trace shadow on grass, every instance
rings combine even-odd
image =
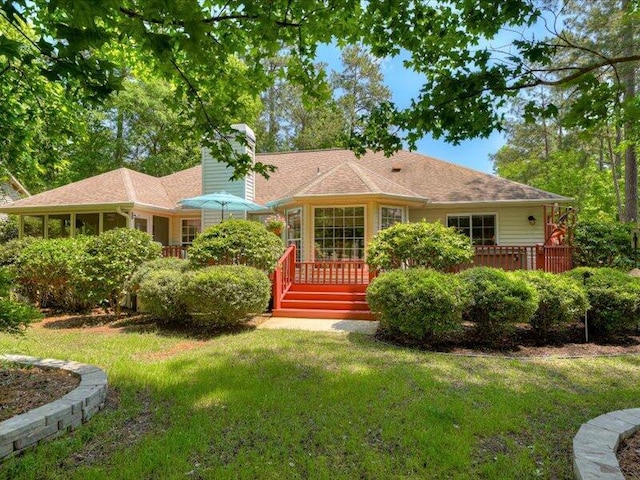
[[[225,335],[232,335],[244,333],[255,330],[255,324],[246,324],[222,327],[217,327],[187,322],[173,324],[158,322],[149,315],[136,313],[124,313],[119,316],[111,313],[93,313],[89,314],[69,315],[47,318],[41,326],[46,329],[94,329],[99,328],[116,330],[123,333],[152,333],[163,336],[202,340],[206,340]]]

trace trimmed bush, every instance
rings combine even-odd
[[[393,332],[398,332],[418,340],[428,340],[440,338],[449,333],[459,330],[462,324],[462,314],[468,302],[468,297],[461,282],[454,275],[423,269],[411,269],[409,270],[396,270],[384,273],[374,279],[367,289],[367,300],[371,309],[378,314],[381,328]]]
[[[574,238],[574,262],[576,266],[605,267],[611,267],[625,269],[632,269],[635,265],[631,231],[634,225],[630,223],[624,223],[608,220],[580,220],[576,225]]]
[[[153,241],[147,233],[131,228],[117,228],[95,236],[87,237],[86,251],[88,255],[85,265],[86,274],[92,283],[91,299],[97,304],[107,300],[109,305],[119,311],[120,304],[124,296],[127,283],[130,278],[138,267],[145,262],[160,257],[162,249],[160,244]]]
[[[423,221],[415,223],[398,223],[377,233],[367,247],[367,262],[371,267],[382,270],[419,267],[428,268],[440,271],[451,271],[455,266],[473,261],[474,252],[468,237],[460,233],[454,228],[445,227],[440,222],[432,223]]]
[[[265,311],[270,300],[271,286],[269,279],[265,273],[253,267],[238,265],[226,265],[209,267],[185,274],[185,281],[182,290],[182,300],[187,307],[187,311],[196,322],[219,327],[239,324],[248,320],[248,315],[261,313]],[[276,238],[273,234],[266,232],[271,236]]]
[[[81,311],[90,307],[92,303],[90,298],[91,284],[91,279],[86,275],[84,266],[88,260],[84,247],[86,242],[84,238],[70,239],[58,239],[38,240],[27,244],[18,255],[13,268],[15,279],[19,286],[18,291],[23,294],[33,303],[40,306],[47,306],[59,308],[70,311]]]
[[[138,295],[144,305],[144,310],[149,313],[157,320],[168,323],[181,321],[188,317],[185,305],[182,300],[182,290],[185,280],[185,276],[177,269],[155,269],[149,271],[140,282],[138,290]]]
[[[159,258],[145,262],[138,267],[127,281],[127,291],[130,293],[136,293],[142,283],[147,277],[147,276],[156,271],[171,271],[175,274],[181,273],[189,269],[189,262],[183,259],[172,257],[167,257],[165,258]]]
[[[469,291],[471,298],[469,307],[463,315],[464,319],[475,323],[477,332],[480,337],[487,340],[494,341],[513,331],[517,323],[528,323],[538,306],[538,295],[534,287],[521,278],[499,269],[484,267],[475,267],[462,272],[457,275],[465,284]]]
[[[544,336],[559,328],[584,317],[585,312],[588,307],[587,295],[579,283],[572,278],[540,271],[515,271],[514,275],[523,279],[535,288],[538,294],[538,302],[537,309],[529,321],[533,329],[539,336]]]
[[[583,284],[585,272],[588,276],[585,287],[590,307],[588,314],[589,329],[598,333],[619,333],[637,326],[640,319],[640,280],[620,271],[609,268],[599,268],[579,267],[564,274]]]
[[[204,230],[194,241],[189,251],[188,257],[190,262],[196,266],[219,265],[245,265],[254,267],[268,272],[272,272],[284,250],[284,245],[281,239],[267,230],[263,224],[253,221],[234,219],[230,219]]]

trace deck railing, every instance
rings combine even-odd
[[[162,246],[162,257],[172,257],[185,259],[187,255],[187,247],[178,245],[173,245],[169,246]]]
[[[573,247],[565,245],[539,245],[537,248],[537,269],[553,273],[562,273],[573,268]]]
[[[359,285],[368,284],[375,274],[370,271],[366,263],[362,260],[347,260],[345,261],[328,261],[306,262],[296,262],[296,275],[295,279],[296,283],[309,284],[318,284]]]
[[[509,271],[518,270],[541,270],[553,273],[560,273],[569,270],[573,267],[572,260],[573,246],[545,246],[541,245],[531,246],[501,246],[474,246],[475,252],[473,263],[465,264],[458,266],[453,270],[458,271],[477,266],[485,266],[499,268]]]
[[[286,250],[278,262],[275,270],[273,274],[273,309],[280,309],[282,299],[294,282],[294,279],[296,275],[296,249],[295,244],[291,244]]]

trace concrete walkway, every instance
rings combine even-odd
[[[335,332],[351,333],[355,332],[367,334],[374,334],[378,326],[378,321],[350,320],[320,319],[292,318],[283,317],[271,317],[256,327],[259,329],[284,329],[314,331]]]

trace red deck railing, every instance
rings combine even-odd
[[[174,245],[170,246],[162,246],[162,256],[165,257],[186,258],[187,254],[187,247],[182,246],[178,245]]]
[[[296,270],[296,249],[295,244],[291,244],[286,250],[278,262],[275,270],[273,274],[273,309],[279,309],[283,298],[293,283],[296,275],[295,268]]]
[[[366,263],[362,260],[349,260],[345,261],[330,261],[308,262],[296,262],[296,270],[295,282],[303,284],[336,284],[340,285],[351,284],[368,284],[372,277]]]

